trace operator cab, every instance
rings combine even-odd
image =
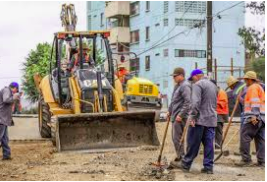
[[[101,79],[101,88],[104,94],[107,95],[107,101],[112,100],[111,94],[113,82],[113,75],[114,71],[109,66],[109,70],[104,71],[99,69],[99,64],[97,64],[95,60],[104,59],[100,61],[100,63],[105,61],[103,54],[104,55],[106,52],[106,58],[109,62],[112,60],[108,42],[107,37],[104,33],[76,32],[63,32],[61,33],[56,33],[54,42],[53,47],[53,51],[55,48],[55,52],[52,51],[51,57],[55,56],[56,58],[55,65],[53,69],[51,63],[50,68],[51,72],[50,77],[50,81],[53,95],[56,101],[61,105],[66,108],[71,107],[71,96],[70,79],[74,78],[79,86],[79,88],[81,91],[81,99],[87,101],[93,102],[95,98],[94,93],[99,89],[98,85]],[[97,55],[97,44],[96,46],[97,39],[103,41],[106,46],[106,51],[99,55]],[[85,103],[81,103],[81,111],[87,113],[93,111],[89,111]],[[76,46],[71,45],[70,43],[76,42]],[[110,111],[112,108],[112,106],[107,106]],[[97,74],[101,74],[98,80]],[[111,101],[106,103],[112,103]]]

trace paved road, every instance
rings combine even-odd
[[[39,133],[38,124],[38,119],[36,118],[18,118],[14,117],[15,126],[9,127],[9,136],[10,140],[38,140],[42,139]]]

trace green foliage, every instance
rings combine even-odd
[[[247,28],[245,27],[239,29],[238,34],[240,36],[243,38],[243,44],[244,44],[246,49],[251,53],[255,53],[259,56],[264,56],[265,50],[265,36],[264,32],[263,35],[261,32],[254,29],[250,27]]]
[[[265,14],[265,1],[257,2],[253,1],[249,3],[246,5],[247,8],[251,8],[250,9],[253,15],[254,14],[258,14],[262,15]]]
[[[23,64],[23,81],[22,85],[23,85],[22,89],[26,95],[28,99],[32,102],[36,102],[39,98],[39,94],[35,86],[34,80],[33,77],[35,73],[39,73],[42,77],[48,74],[49,72],[49,67],[50,57],[52,46],[48,43],[39,43],[33,51],[32,49],[26,58],[26,60]]]
[[[246,51],[252,54],[255,54],[260,57],[265,56],[265,30],[259,31],[251,27],[244,27],[239,29],[238,34],[240,36],[243,38],[243,44],[245,45]],[[252,14],[263,15],[265,14],[265,1],[261,1],[263,2],[251,2],[246,5],[247,9],[248,7],[252,13]]]
[[[104,63],[105,61],[104,53],[101,49],[97,49],[96,52],[96,61],[95,59],[96,65],[100,65]],[[90,52],[91,57],[93,54],[93,44],[90,44],[89,47],[91,51]]]
[[[252,70],[256,72],[259,79],[263,81],[264,83],[265,81],[265,57],[262,57],[258,58],[254,61],[251,64],[251,66]]]

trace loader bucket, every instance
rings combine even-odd
[[[156,131],[154,119],[155,115],[155,111],[128,111],[126,112],[116,112],[94,113],[85,114],[59,115],[52,118],[52,136],[58,151],[82,150],[118,148],[135,147],[145,145],[151,145],[158,146],[159,142]]]

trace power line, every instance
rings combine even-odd
[[[215,16],[217,16],[221,13],[228,10],[233,8],[242,3],[245,3],[242,1],[240,2],[235,4],[229,7],[219,11],[214,15],[213,14],[213,18]]]
[[[153,46],[159,42],[171,33],[176,27],[176,25],[174,25],[174,27],[165,35],[158,41],[154,44],[151,46]],[[195,2],[191,2],[191,3],[183,14],[180,19],[182,19],[184,16],[188,11],[193,4]]]
[[[181,32],[180,32],[177,34],[173,36],[158,44],[142,52],[138,54],[137,55],[137,56],[141,55],[146,52],[153,49],[166,42],[176,37],[177,36],[178,36],[185,33],[187,31],[189,31],[195,28],[201,27],[201,23],[198,23],[196,24],[190,28]]]
[[[176,25],[174,25],[174,27],[166,34],[157,41],[154,43],[153,43],[151,47],[155,46],[157,44],[161,41],[166,37],[170,35],[169,34],[176,28]],[[188,7],[183,13],[180,19],[182,19],[184,16],[189,10],[192,6],[194,2],[191,2],[191,3]],[[127,48],[132,48],[130,47],[120,43],[121,45]]]

